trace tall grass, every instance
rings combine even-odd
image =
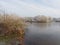
[[[0,13],[0,41],[3,40],[8,42],[10,39],[10,41],[14,39],[14,40],[18,40],[22,45],[22,43],[24,36],[24,30],[25,24],[23,19],[22,18],[15,15],[11,15],[5,14],[1,15]]]

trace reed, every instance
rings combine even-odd
[[[23,45],[24,35],[24,30],[25,24],[23,19],[22,18],[15,15],[13,15],[5,14],[5,17],[3,13],[3,15],[0,14],[0,41],[12,42],[12,40],[16,41],[16,40],[20,42],[21,45]],[[6,45],[7,45],[7,44],[6,43]],[[12,44],[11,43],[11,45],[12,45]]]

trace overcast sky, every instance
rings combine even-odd
[[[5,12],[11,13],[15,13],[20,15],[18,16],[30,16],[43,15],[55,17],[60,17],[60,0],[0,0],[0,10],[4,10],[3,11],[5,10]]]

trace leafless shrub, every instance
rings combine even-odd
[[[14,39],[20,41],[22,43],[24,36],[24,29],[25,25],[24,20],[20,17],[13,15],[7,15],[9,14],[1,15],[0,13],[0,39],[3,40],[10,40]]]

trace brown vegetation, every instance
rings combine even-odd
[[[5,14],[5,16],[0,14],[0,40],[3,40],[8,42],[12,42],[12,40],[16,41],[15,40],[19,41],[21,45],[22,45],[24,36],[24,29],[25,25],[24,20],[20,17],[19,17],[12,15]],[[11,45],[13,45],[12,43]],[[6,45],[7,45],[7,44],[6,43]]]

